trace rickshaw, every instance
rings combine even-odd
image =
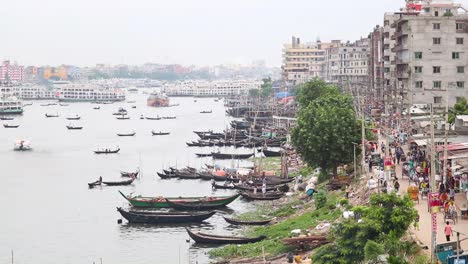
[[[452,220],[453,224],[456,224],[458,216],[456,208],[452,207],[454,209],[450,209],[450,205],[454,203],[453,201],[446,201],[444,205],[444,212],[443,210],[444,216],[444,222],[447,220]]]
[[[419,205],[419,187],[415,185],[411,185],[407,187],[407,192],[413,201],[417,201]]]

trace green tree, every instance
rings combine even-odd
[[[337,95],[339,94],[338,90],[335,86],[326,84],[323,80],[317,79],[308,82],[304,84],[299,86],[296,91],[297,96],[297,100],[301,107],[306,107],[310,103],[319,98],[329,95]]]
[[[270,97],[273,92],[272,86],[272,82],[271,77],[269,77],[264,79],[263,80],[263,84],[261,86],[261,90],[260,95],[265,98],[266,97]]]
[[[248,91],[248,95],[251,97],[258,97],[260,95],[260,91],[257,89],[251,89]]]
[[[292,141],[298,152],[307,163],[313,167],[320,167],[327,171],[332,169],[335,174],[339,165],[348,163],[353,160],[353,146],[352,142],[360,142],[360,127],[359,123],[356,119],[352,106],[352,100],[348,95],[337,94],[335,95],[326,95],[312,101],[305,107],[301,107],[298,116],[297,125],[292,131]]]
[[[378,258],[378,256],[383,254],[385,252],[384,247],[384,245],[383,245],[371,240],[369,240],[368,242],[367,240],[365,247],[364,246],[364,251],[365,259],[372,262],[373,263],[377,262]]]
[[[452,124],[454,123],[457,115],[464,115],[468,114],[468,103],[465,97],[462,97],[454,106],[452,111],[449,113],[448,120],[449,123]]]
[[[395,263],[402,263],[409,252],[414,252],[414,245],[409,242],[400,241],[410,225],[414,220],[416,216],[416,211],[413,207],[413,203],[409,196],[400,197],[393,193],[391,194],[375,194],[371,196],[371,201],[369,206],[361,206],[353,208],[353,211],[361,217],[359,221],[352,219],[348,219],[334,225],[332,229],[332,235],[335,239],[334,243],[318,249],[312,258],[315,263],[359,263],[366,259],[372,259],[381,253],[380,247],[376,247],[370,240],[384,245],[385,252],[390,254]]]

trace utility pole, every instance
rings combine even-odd
[[[436,189],[435,176],[435,150],[434,129],[433,107],[433,104],[430,104],[430,114],[431,120],[430,124],[431,140],[431,151],[430,149],[431,156],[430,160],[431,164],[430,173],[430,186],[433,193]],[[432,231],[431,240],[431,261],[433,262],[434,260],[434,256],[436,243],[437,229],[433,227]],[[435,224],[437,212],[435,212],[431,210],[431,218],[433,226],[436,226],[436,222]]]
[[[445,138],[444,147],[444,155],[443,174],[443,182],[446,183],[448,179],[447,176],[447,166],[448,146],[448,138],[447,140],[449,127],[448,123],[449,103],[449,96],[448,98],[449,93],[448,91],[449,87],[447,87],[446,94],[446,99],[445,118],[445,123],[444,140]],[[450,87],[450,82],[449,85]]]

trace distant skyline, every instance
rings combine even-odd
[[[247,64],[257,60],[264,60],[268,66],[281,66],[282,44],[290,42],[292,34],[301,38],[302,42],[313,41],[319,38],[323,41],[337,39],[353,41],[368,35],[376,24],[382,25],[384,13],[397,11],[405,4],[404,0],[359,0],[355,1],[343,0],[327,1],[305,0],[280,1],[276,0],[239,0],[233,1],[211,0],[173,0],[169,1],[153,0],[86,0],[74,1],[52,0],[17,0],[2,2],[0,10],[0,59],[9,59],[23,65],[51,65],[68,64],[80,66],[92,66],[99,63],[112,64],[174,63],[186,65]],[[468,0],[457,1],[467,6]]]

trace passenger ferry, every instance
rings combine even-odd
[[[4,99],[0,99],[0,115],[5,115],[22,114],[23,112],[23,108],[22,101],[17,99],[13,97],[13,98]]]
[[[194,81],[189,79],[188,81],[184,81],[167,84],[163,87],[163,91],[169,96],[180,96],[203,97],[220,97],[239,96],[248,94],[249,90],[254,89],[260,89],[262,82],[254,80],[226,80],[206,81],[198,80]]]
[[[89,87],[89,85],[72,85],[70,86],[62,87],[58,92],[58,100],[68,102],[84,102],[119,101],[125,101],[125,92],[120,89],[111,88]]]
[[[11,87],[1,87],[0,92],[0,115],[4,115],[21,114],[23,113],[23,106],[22,101],[18,99],[16,91]]]

